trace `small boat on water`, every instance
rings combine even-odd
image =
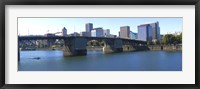
[[[40,57],[32,57],[28,59],[38,59],[39,61]]]
[[[40,59],[40,57],[34,57],[36,58],[32,58],[35,59]]]

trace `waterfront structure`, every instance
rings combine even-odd
[[[152,28],[150,24],[142,24],[138,26],[138,40],[146,41],[151,43],[152,41]]]
[[[66,37],[67,35],[67,29],[64,27],[62,30],[62,36]]]
[[[148,48],[145,41],[134,40],[128,39],[116,38],[98,37],[83,37],[79,36],[77,37],[70,37],[56,36],[52,37],[42,36],[25,36],[21,37],[18,37],[18,39],[19,43],[23,43],[20,45],[24,45],[29,42],[25,42],[23,41],[28,41],[34,44],[34,43],[30,41],[37,40],[55,40],[57,39],[62,40],[64,41],[63,50],[63,55],[66,56],[74,56],[83,55],[87,55],[87,43],[92,40],[96,40],[100,41],[104,43],[103,50],[104,53],[111,53],[127,51],[147,50],[148,50]],[[19,44],[19,46],[18,49],[20,46]]]
[[[129,37],[130,31],[130,27],[128,26],[123,26],[121,27],[120,28],[120,38],[129,38],[130,36]]]
[[[130,32],[130,39],[137,39],[137,33],[135,33],[131,31]]]
[[[81,31],[80,36],[88,37],[92,36],[91,35],[90,36],[91,32],[82,32]]]
[[[97,27],[99,28],[94,28],[91,32],[91,36],[94,37],[103,37],[105,35],[103,34],[104,32],[102,27]]]

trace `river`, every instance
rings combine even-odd
[[[65,57],[64,58],[62,50],[38,50],[34,51],[20,51],[20,60],[18,63],[18,71],[182,71],[182,51],[147,51],[129,52],[117,53],[109,54],[105,54],[101,51],[89,51],[87,52],[87,56]],[[34,57],[40,57],[40,59],[31,59]]]

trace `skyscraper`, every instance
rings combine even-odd
[[[86,31],[89,35],[90,36],[91,36],[91,32],[93,28],[93,24],[91,23],[86,23],[85,28],[86,26]]]
[[[150,24],[142,24],[138,26],[138,40],[147,41],[148,42],[152,42],[152,28]]]
[[[86,32],[91,32],[91,31],[93,28],[93,24],[91,23],[86,23],[85,28],[86,26]]]
[[[64,27],[62,30],[62,36],[65,36],[66,38],[67,34],[67,29]]]
[[[153,23],[148,23],[151,25],[152,29],[152,40],[158,40],[156,41],[160,42],[160,31],[159,22],[158,21]]]
[[[129,38],[130,36],[129,37],[130,33],[130,27],[128,26],[123,26],[121,27],[120,28],[120,38]]]
[[[139,25],[138,28],[138,39],[141,40],[151,42],[156,40],[156,41],[160,42],[161,38],[160,40],[160,31],[159,22],[158,21],[156,22],[144,24]]]

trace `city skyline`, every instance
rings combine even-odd
[[[120,27],[123,26],[130,26],[130,31],[137,33],[137,27],[138,25],[147,23],[156,22],[158,21],[160,26],[160,34],[166,34],[170,32],[174,33],[175,32],[182,32],[182,18],[18,18],[18,35],[43,35],[47,33],[51,33],[62,32],[63,27],[65,27],[67,29],[67,33],[70,34],[76,32],[81,33],[79,32],[84,32],[86,31],[85,24],[90,23],[94,24],[93,25],[93,28],[102,27],[104,28],[102,29],[110,29],[110,33],[118,36],[118,32],[120,31]]]

